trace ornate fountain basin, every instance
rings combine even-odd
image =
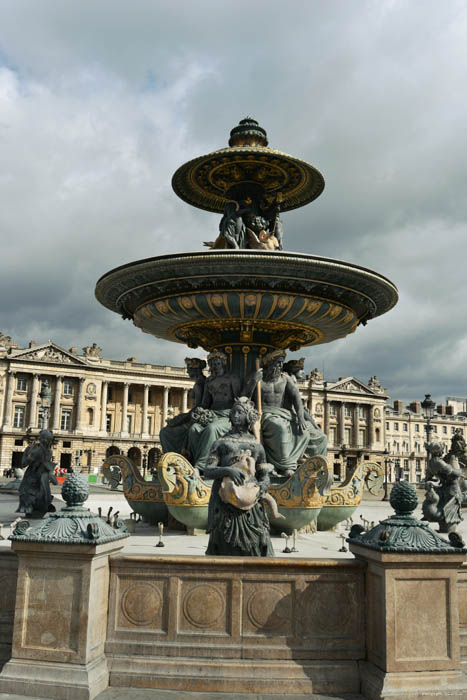
[[[397,303],[397,288],[384,276],[354,264],[298,253],[243,250],[218,250],[160,256],[123,265],[105,274],[96,284],[96,297],[103,305],[129,319],[145,332],[160,338],[210,350],[216,347],[249,345],[297,350],[301,347],[333,341],[352,333],[358,325],[386,312]]]

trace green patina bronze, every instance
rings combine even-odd
[[[329,494],[318,485],[329,481],[330,470],[325,457],[327,439],[304,408],[292,372],[284,372],[285,351],[330,342],[344,337],[372,319],[390,310],[397,302],[397,288],[384,276],[356,265],[310,255],[284,251],[284,227],[280,214],[314,201],[324,189],[324,178],[314,166],[269,146],[266,130],[249,116],[232,129],[228,146],[181,165],[172,178],[173,189],[182,200],[201,209],[222,213],[218,229],[205,244],[212,250],[159,256],[126,264],[103,275],[96,285],[96,297],[104,306],[128,319],[145,333],[207,351],[218,363],[211,362],[202,397],[193,410],[161,430],[161,441],[169,459],[159,465],[159,476],[164,486],[163,492],[151,492],[132,471],[122,480],[127,500],[139,513],[153,499],[155,509],[164,504],[177,519],[197,529],[205,518],[206,494],[212,489],[193,468],[205,469],[217,441],[230,431],[229,412],[237,395],[249,396],[260,411],[262,432],[255,428],[264,448],[266,461],[276,469],[269,490],[285,520],[271,518],[272,527],[288,531],[319,522],[319,513],[325,508],[320,526],[326,528],[346,517],[356,502],[327,502]],[[310,460],[323,460],[320,477]],[[177,478],[166,470],[176,464]]]
[[[112,524],[108,523],[88,509],[83,506],[89,495],[89,486],[86,478],[78,474],[70,474],[62,487],[62,495],[67,505],[60,512],[51,514],[46,518],[32,525],[28,520],[23,520],[18,523],[9,539],[15,541],[55,544],[74,545],[85,545],[94,546],[122,539],[129,536],[123,520],[115,519]]]
[[[395,511],[395,515],[389,517],[367,532],[363,532],[362,525],[352,526],[347,542],[363,547],[383,552],[401,553],[406,552],[424,554],[428,553],[449,554],[467,551],[461,537],[453,532],[449,534],[449,541],[443,538],[427,524],[415,518],[412,514],[418,504],[418,500],[415,488],[407,482],[401,482],[395,483],[390,496],[390,502]]]

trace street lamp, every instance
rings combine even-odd
[[[390,453],[387,448],[383,451],[384,459],[384,467],[385,471],[384,480],[384,493],[382,501],[389,501],[388,490],[388,467],[391,462],[389,458]]]
[[[435,411],[435,403],[431,399],[431,395],[426,393],[424,401],[421,404],[423,415],[426,421],[426,444],[427,450],[426,463],[425,474],[428,467],[430,456],[428,447],[430,443],[431,424],[431,420],[433,419]]]

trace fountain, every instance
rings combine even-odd
[[[196,512],[195,527],[199,527],[201,509],[207,512],[206,487],[199,474],[212,441],[228,430],[228,409],[239,389],[255,400],[260,413],[266,456],[276,469],[270,490],[284,519],[271,524],[286,533],[316,521],[322,508],[342,507],[342,515],[323,518],[332,524],[348,517],[358,504],[359,493],[352,489],[352,503],[346,503],[344,491],[334,500],[329,489],[329,479],[323,478],[324,453],[310,451],[304,438],[293,455],[277,456],[275,439],[288,431],[295,441],[312,425],[304,419],[290,380],[282,380],[291,399],[271,409],[266,388],[280,378],[286,350],[293,351],[343,338],[374,318],[390,310],[398,302],[397,289],[386,277],[360,266],[319,256],[284,251],[285,239],[281,214],[314,201],[324,190],[324,178],[313,165],[269,147],[266,131],[249,116],[231,131],[229,146],[187,162],[175,172],[171,183],[176,194],[192,206],[222,214],[217,238],[204,244],[209,250],[158,256],[125,264],[101,276],[96,287],[96,297],[104,306],[155,337],[205,350],[208,354],[213,388],[218,371],[219,384],[229,385],[229,400],[222,406],[206,403],[204,409],[221,408],[210,412],[198,409],[196,429],[206,443],[203,454],[187,462],[187,443],[181,441],[178,454],[164,454],[159,471],[161,489],[139,482],[132,465],[119,455],[119,465],[125,467],[129,501],[145,501],[145,489],[152,489],[155,523],[167,516],[166,505],[176,518],[184,506]],[[190,499],[179,500],[188,474],[191,483],[200,482],[200,503],[196,503],[197,488],[190,490]],[[167,480],[167,464],[178,467],[179,490],[174,490],[177,479]],[[179,519],[189,527],[189,510]],[[273,363],[271,378],[265,373]],[[210,401],[217,401],[214,389]],[[269,424],[264,418],[273,415]]]

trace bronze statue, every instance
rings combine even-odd
[[[435,442],[426,445],[429,457],[426,473],[426,497],[421,509],[425,520],[439,523],[439,533],[449,533],[455,531],[457,524],[463,520],[461,513],[461,507],[464,494],[467,489],[467,485],[464,479],[456,457],[452,456],[449,463],[442,458],[444,448],[442,444]]]
[[[57,484],[57,480],[54,474],[56,464],[52,462],[52,452],[53,434],[47,430],[41,430],[39,434],[39,444],[33,443],[25,449],[22,459],[22,468],[27,467],[22,481],[19,488],[19,504],[16,512],[24,512],[27,518],[41,518],[48,512],[54,512],[55,508],[52,504],[52,497],[50,489],[50,482]]]
[[[256,556],[274,556],[269,533],[269,523],[264,501],[268,497],[269,473],[271,467],[267,464],[264,448],[256,439],[252,433],[252,427],[258,419],[258,414],[252,402],[244,396],[236,399],[230,413],[231,430],[212,445],[208,463],[204,471],[204,476],[214,480],[209,503],[208,532],[210,536],[206,555]],[[277,507],[274,503],[275,512],[277,515]],[[269,497],[269,506],[273,499]]]
[[[193,465],[202,471],[206,465],[212,446],[216,439],[228,432],[231,427],[229,413],[235,399],[240,393],[240,381],[238,377],[227,370],[228,358],[226,354],[217,350],[208,354],[208,363],[210,375],[206,380],[200,408],[211,410],[209,414],[203,413],[198,421],[192,423],[188,431],[187,440],[187,449]]]
[[[250,397],[254,397],[258,382],[260,382],[262,412],[261,421],[262,438],[268,460],[280,475],[291,476],[307,451],[310,457],[316,454],[326,456],[327,438],[306,416],[296,379],[282,371],[286,353],[280,349],[269,353],[263,359],[263,367],[250,376],[245,385],[243,393]]]
[[[170,420],[167,423],[160,431],[160,440],[163,452],[176,452],[181,454],[185,453],[187,446],[187,439],[188,431],[192,423],[192,415],[201,404],[204,392],[204,387],[206,379],[202,371],[206,366],[206,361],[199,358],[185,358],[185,362],[188,374],[191,379],[195,380],[193,387],[189,391],[188,396],[193,401],[193,407],[187,412],[181,413]]]

